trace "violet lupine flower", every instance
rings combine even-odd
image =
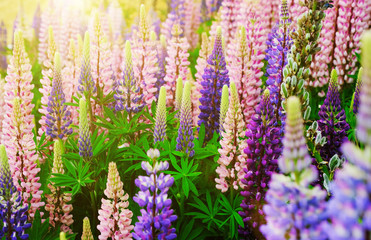
[[[133,214],[128,208],[129,204],[128,200],[130,196],[126,193],[124,193],[123,187],[123,183],[120,178],[116,163],[110,161],[108,171],[107,186],[104,193],[108,199],[102,199],[102,203],[101,208],[98,212],[99,216],[98,217],[100,223],[96,228],[100,231],[99,240],[106,240],[109,238],[115,240],[128,240],[133,238],[131,232],[134,227],[131,223]]]
[[[141,91],[140,93],[143,94],[143,99],[145,103],[150,109],[152,102],[156,100],[155,94],[159,91],[156,87],[157,82],[156,75],[158,71],[158,67],[156,64],[156,41],[150,41],[150,32],[144,5],[142,4],[140,8],[140,14],[138,30],[134,31],[132,38],[132,43],[134,74],[137,80],[140,85]]]
[[[190,63],[188,60],[189,55],[188,51],[189,45],[186,38],[180,36],[182,32],[181,28],[180,28],[179,24],[174,24],[172,31],[173,36],[169,42],[167,47],[168,57],[165,58],[167,63],[166,68],[166,75],[164,79],[166,89],[168,93],[167,99],[169,106],[174,106],[176,101],[175,97],[176,87],[176,82],[178,78],[181,78],[184,82],[187,78],[188,72],[188,67]]]
[[[62,139],[70,135],[73,131],[70,125],[72,122],[71,118],[71,114],[69,110],[65,104],[66,101],[64,93],[62,83],[61,62],[60,55],[56,51],[54,59],[54,66],[52,87],[51,92],[49,98],[47,110],[48,114],[46,116],[46,134],[54,139],[57,138]]]
[[[135,225],[134,230],[133,237],[138,240],[145,239],[165,239],[169,240],[176,239],[177,236],[175,232],[175,228],[172,228],[171,223],[177,219],[177,216],[173,214],[174,212],[171,208],[172,200],[168,198],[168,194],[169,188],[174,184],[174,178],[169,175],[165,175],[162,171],[168,170],[169,164],[165,161],[161,162],[157,160],[160,156],[160,152],[156,149],[151,149],[146,152],[152,163],[145,161],[143,161],[141,165],[143,170],[145,170],[148,176],[139,176],[135,181],[136,186],[140,188],[140,190],[133,199],[141,208],[141,216],[138,216],[138,221]]]
[[[193,139],[194,141],[193,130],[192,115],[191,106],[191,84],[187,81],[184,86],[182,101],[180,109],[180,123],[178,131],[177,143],[176,150],[178,151],[183,152],[188,156],[193,158],[194,152],[193,148],[194,146]]]
[[[94,240],[94,238],[91,230],[90,221],[88,217],[85,217],[83,220],[83,230],[81,238],[81,240]]]
[[[286,0],[283,0],[281,7],[280,22],[278,26],[273,27],[271,33],[268,34],[267,47],[265,60],[268,62],[266,74],[268,78],[266,83],[270,92],[271,98],[271,103],[277,106],[275,110],[275,116],[278,121],[283,115],[282,111],[283,111],[281,103],[282,102],[281,93],[281,84],[283,81],[284,76],[283,74],[283,70],[287,63],[287,56],[290,50],[292,44],[292,40],[290,36],[290,28],[291,22],[289,19],[288,9]]]
[[[359,70],[356,86],[355,91],[353,95],[351,104],[351,108],[354,114],[357,115],[359,106],[360,94],[362,87],[362,80],[363,70],[362,66]]]
[[[231,82],[230,89],[229,107],[226,116],[223,127],[224,131],[220,134],[222,136],[220,141],[221,149],[219,149],[220,157],[218,161],[219,166],[217,167],[216,172],[219,177],[215,179],[216,183],[216,188],[224,192],[228,191],[229,188],[237,190],[244,187],[244,185],[241,181],[244,175],[243,169],[246,167],[246,155],[243,150],[245,149],[247,145],[244,139],[244,122],[240,104],[236,87],[234,82]]]
[[[157,59],[159,71],[156,73],[156,78],[157,80],[155,85],[156,89],[155,98],[158,99],[160,88],[165,84],[165,80],[164,80],[166,73],[166,57],[168,56],[167,49],[167,43],[166,38],[164,35],[160,35],[160,42],[157,47]]]
[[[326,235],[321,226],[326,218],[325,209],[325,197],[328,194],[317,186],[309,188],[310,183],[317,179],[317,172],[315,167],[311,166],[311,158],[308,152],[304,136],[304,128],[302,114],[300,108],[300,100],[295,95],[287,100],[287,115],[285,127],[285,136],[283,142],[283,151],[282,156],[278,159],[278,164],[282,174],[273,173],[265,199],[267,202],[263,209],[267,223],[260,227],[262,234],[268,239],[315,239],[317,240],[326,239]]]
[[[87,109],[87,103],[85,99],[81,98],[80,97],[79,104],[79,138],[78,142],[79,148],[79,155],[85,159],[88,160],[93,156],[91,139],[90,134]]]
[[[15,187],[10,169],[4,145],[0,145],[0,201],[0,217],[1,221],[0,226],[0,239],[27,239],[30,237],[25,232],[25,230],[31,227],[31,223],[27,223],[27,214],[28,205],[22,203],[22,196],[19,191]]]
[[[7,48],[7,30],[3,21],[1,21],[0,28],[0,69],[7,69],[6,48]]]
[[[81,94],[85,95],[85,97],[89,102],[90,100],[91,95],[97,91],[94,80],[93,80],[91,72],[90,51],[90,40],[89,33],[85,32],[83,47],[83,54],[81,60],[81,68],[79,82],[78,90],[79,90]]]
[[[246,168],[243,168],[245,175],[241,181],[245,186],[241,194],[244,198],[241,205],[243,211],[239,212],[243,219],[244,223],[244,227],[239,229],[239,234],[244,237],[253,235],[258,239],[263,238],[259,230],[260,226],[265,223],[263,210],[263,206],[265,202],[265,194],[272,174],[278,170],[277,160],[281,153],[281,139],[280,128],[276,126],[275,109],[274,105],[271,105],[270,98],[270,92],[266,88],[262,99],[256,109],[256,113],[252,118],[247,127],[246,135],[247,139],[247,146],[243,152],[247,155]]]
[[[140,88],[136,78],[134,76],[134,72],[133,67],[131,46],[129,41],[126,41],[125,48],[125,59],[124,66],[123,77],[117,81],[116,92],[117,93],[113,95],[116,101],[115,111],[121,111],[125,109],[129,114],[134,113],[140,112],[143,108],[145,104],[142,103],[143,95],[144,94],[140,95]]]
[[[61,231],[67,232],[72,234],[72,230],[70,228],[74,221],[71,213],[73,209],[72,204],[68,204],[72,198],[72,193],[67,193],[65,189],[61,187],[56,187],[52,181],[48,184],[51,194],[45,194],[46,200],[45,210],[49,212],[49,221],[50,225],[54,227],[59,226]],[[62,152],[63,144],[62,140],[57,139],[54,143],[54,154],[53,167],[51,171],[52,174],[64,174],[64,169],[62,159]]]
[[[14,42],[13,55],[8,66],[5,87],[4,85],[5,92],[4,99],[6,104],[4,114],[2,143],[6,146],[9,159],[10,168],[15,185],[17,189],[21,194],[24,204],[30,204],[28,212],[29,221],[33,219],[35,212],[41,207],[45,205],[41,200],[42,191],[40,189],[41,185],[37,176],[41,169],[37,167],[37,162],[39,158],[36,150],[35,142],[33,141],[34,117],[32,113],[34,106],[32,103],[33,95],[32,90],[34,86],[32,83],[32,74],[28,56],[25,50],[24,41],[21,31],[16,31],[14,38]]]
[[[185,28],[186,7],[187,1],[183,0],[171,0],[170,6],[171,10],[168,14],[167,18],[163,24],[161,31],[161,34],[165,35],[167,39],[171,39],[173,36],[173,31],[172,31],[175,24],[178,24],[180,29],[181,29],[180,36],[183,37],[183,35]]]
[[[347,140],[347,132],[350,128],[349,124],[346,121],[346,117],[344,109],[342,109],[339,91],[338,78],[336,70],[333,70],[331,74],[331,81],[328,90],[326,98],[323,105],[322,105],[318,114],[320,118],[318,122],[319,129],[324,137],[326,137],[327,143],[320,149],[320,154],[323,160],[329,162],[332,156],[336,154],[341,157],[340,145]]]
[[[331,240],[339,239],[340,240],[350,239],[359,240],[367,239],[370,235],[371,229],[371,200],[370,196],[371,190],[371,164],[370,160],[371,152],[371,116],[370,112],[371,104],[371,31],[366,31],[362,38],[363,87],[361,91],[359,111],[357,117],[357,134],[359,141],[365,144],[365,148],[361,149],[352,143],[348,142],[342,145],[342,150],[347,160],[342,169],[338,170],[335,174],[335,180],[331,188],[333,196],[328,205],[327,210],[331,221],[325,228]]]
[[[157,104],[156,114],[155,118],[154,135],[154,143],[160,142],[165,140],[166,134],[166,122],[167,118],[166,101],[166,90],[164,86],[162,86],[160,90],[160,92]]]
[[[222,0],[221,17],[221,21],[220,25],[222,26],[223,34],[226,44],[229,44],[232,40],[238,30],[239,24],[237,20],[238,13],[240,12],[240,8],[242,3],[242,0],[224,0],[223,2]]]
[[[228,71],[226,65],[222,43],[222,36],[221,27],[218,27],[217,34],[215,39],[214,48],[212,53],[208,59],[208,65],[205,69],[205,72],[203,76],[203,81],[201,82],[202,88],[201,92],[202,96],[200,100],[201,105],[199,107],[201,111],[199,117],[198,125],[201,126],[203,123],[205,126],[205,141],[209,141],[212,137],[215,132],[219,133],[219,120],[220,108],[222,89],[223,85],[229,85],[229,80]]]

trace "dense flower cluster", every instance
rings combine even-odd
[[[88,117],[87,108],[87,103],[85,99],[81,98],[79,102],[79,138],[78,142],[79,146],[79,155],[85,159],[89,159],[91,158],[93,154],[92,149],[92,145],[91,141],[89,124]]]
[[[163,141],[165,139],[166,135],[166,122],[167,118],[166,101],[166,90],[164,86],[161,86],[159,97],[157,105],[155,120],[154,133],[154,143]]]
[[[160,154],[157,149],[150,149],[147,153],[148,157],[151,159],[152,163],[143,161],[141,165],[143,170],[145,170],[148,176],[139,176],[135,181],[136,186],[140,188],[140,190],[133,199],[141,208],[141,216],[137,216],[139,221],[135,224],[133,236],[136,239],[166,239],[170,240],[176,238],[175,228],[171,228],[171,223],[177,219],[177,216],[173,214],[174,211],[170,208],[172,201],[168,197],[169,188],[174,184],[174,178],[161,172],[168,169],[169,165],[166,161],[162,162],[158,161]]]

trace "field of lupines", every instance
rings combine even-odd
[[[132,26],[125,27],[122,8],[116,0],[103,1],[99,8],[87,12],[69,5],[72,1],[49,1],[43,10],[38,7],[32,22],[28,22],[19,15],[11,32],[0,24],[0,141],[0,240],[29,239],[80,239],[84,240],[167,239],[249,239],[371,240],[371,29],[371,0],[168,0],[168,14],[162,23],[156,10],[156,0],[146,7],[138,2],[138,15]],[[13,40],[7,43],[9,33]]]

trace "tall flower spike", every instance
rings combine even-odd
[[[47,202],[45,210],[49,212],[49,223],[54,227],[60,226],[61,231],[72,233],[70,227],[74,221],[71,213],[73,209],[72,204],[68,204],[71,200],[72,193],[67,193],[65,189],[61,187],[56,187],[52,181],[47,185],[51,193],[45,195]],[[62,140],[57,139],[54,143],[54,156],[53,167],[51,173],[54,174],[64,174],[64,171],[62,159],[62,152],[63,144]]]
[[[181,77],[179,77],[176,82],[176,86],[175,99],[175,110],[179,110],[180,112],[182,102],[183,90],[183,81]],[[179,117],[179,112],[178,115]]]
[[[222,26],[225,39],[226,43],[228,44],[232,41],[233,37],[238,30],[238,22],[236,16],[238,16],[242,2],[242,0],[224,0],[222,3],[221,16],[221,20],[222,20],[220,24]]]
[[[132,238],[131,230],[135,227],[131,224],[133,213],[127,209],[129,205],[128,198],[129,200],[129,195],[124,193],[123,187],[123,183],[120,178],[116,163],[110,161],[108,171],[107,186],[104,193],[108,199],[102,199],[102,203],[101,208],[98,212],[99,216],[98,217],[100,224],[96,227],[100,231],[99,240],[105,240],[109,238],[115,240],[128,240]]]
[[[125,109],[129,114],[140,112],[143,109],[144,105],[142,102],[143,94],[140,94],[140,88],[136,78],[135,78],[134,74],[132,58],[132,52],[130,42],[126,40],[125,47],[125,51],[124,66],[123,77],[117,81],[116,93],[114,97],[116,101],[116,105],[115,107],[116,111],[120,111]]]
[[[199,40],[199,36],[198,31],[197,31],[200,25],[201,18],[200,14],[201,14],[200,8],[201,6],[198,2],[188,1],[186,3],[185,19],[185,23],[184,30],[185,36],[189,43],[191,48],[192,49],[196,48],[198,44]]]
[[[34,105],[32,104],[33,94],[31,91],[33,89],[31,67],[25,48],[22,32],[18,31],[14,34],[14,42],[13,55],[8,66],[6,80],[4,88],[6,92],[4,98],[6,105],[3,123],[3,133],[2,142],[6,147],[9,158],[10,169],[15,186],[20,193],[24,204],[30,204],[28,212],[29,220],[32,220],[36,211],[45,204],[41,200],[42,191],[40,189],[41,185],[37,176],[40,170],[37,166],[38,157],[35,144],[33,140],[34,118],[32,112]]]
[[[52,84],[54,72],[54,62],[55,54],[57,51],[56,43],[54,37],[53,28],[49,25],[48,34],[48,45],[46,58],[43,63],[42,78],[40,79],[40,83],[43,87],[39,90],[42,95],[41,100],[41,107],[39,111],[42,115],[40,121],[41,128],[38,130],[40,135],[46,132],[47,126],[46,122],[47,120],[49,96],[50,96],[52,89]]]
[[[220,157],[218,163],[221,165],[217,167],[216,172],[220,177],[215,179],[216,183],[216,188],[222,192],[226,192],[230,188],[237,190],[244,187],[241,181],[244,174],[243,170],[246,166],[245,162],[246,156],[243,150],[245,149],[247,145],[244,139],[244,125],[243,117],[235,83],[231,81],[230,90],[230,102],[223,127],[225,131],[221,133],[222,137],[220,141],[221,149],[219,149]]]
[[[185,21],[187,6],[190,2],[183,0],[171,0],[170,6],[171,10],[167,16],[167,18],[163,24],[162,26],[161,33],[167,37],[167,39],[171,39],[173,36],[173,29],[174,25],[178,24],[182,31],[182,33],[185,29]]]
[[[69,110],[65,104],[66,101],[65,96],[63,89],[63,83],[61,69],[61,62],[60,55],[56,51],[54,59],[54,66],[52,87],[51,92],[49,98],[46,119],[47,128],[46,129],[46,134],[54,139],[57,138],[62,139],[70,135],[73,131],[70,125],[72,122],[71,118],[71,114]]]
[[[326,235],[321,226],[326,217],[325,210],[325,202],[326,192],[322,190],[319,186],[309,187],[310,183],[317,179],[317,172],[315,168],[311,166],[311,159],[309,155],[305,141],[302,114],[300,111],[300,99],[294,96],[287,99],[287,115],[285,127],[285,137],[283,143],[283,153],[278,162],[280,170],[283,174],[274,173],[269,184],[269,190],[267,191],[265,199],[267,203],[263,208],[265,214],[267,223],[261,226],[260,230],[267,239],[315,239],[322,240],[326,239]]]
[[[166,59],[167,64],[166,67],[166,75],[164,79],[166,88],[168,95],[167,99],[169,104],[172,106],[176,104],[174,101],[176,101],[174,94],[176,89],[176,82],[179,77],[184,81],[187,79],[188,69],[190,62],[188,61],[189,53],[188,54],[189,45],[186,38],[182,37],[181,36],[182,31],[179,25],[175,24],[172,31],[173,36],[168,44],[167,50],[168,56]]]
[[[360,94],[362,87],[362,81],[363,69],[362,67],[359,69],[358,76],[355,91],[352,98],[351,104],[351,108],[354,114],[357,115],[358,111],[359,103],[360,99]]]
[[[13,180],[9,167],[8,159],[4,145],[0,145],[0,201],[0,217],[1,221],[0,226],[0,239],[28,239],[29,235],[25,233],[25,230],[31,227],[31,223],[27,223],[27,217],[26,213],[28,208],[28,204],[22,204],[22,198],[20,193],[19,193],[14,185]]]
[[[92,155],[93,155],[92,150],[92,146],[89,126],[87,108],[87,103],[85,99],[81,98],[79,101],[79,138],[78,142],[79,146],[79,155],[85,159],[87,160],[91,159]]]
[[[84,40],[83,45],[83,51],[81,61],[81,70],[80,74],[78,90],[79,90],[81,94],[85,95],[85,98],[89,101],[90,101],[90,97],[96,92],[96,88],[95,83],[92,77],[91,71],[90,52],[90,40],[89,33],[85,32]]]
[[[177,219],[177,216],[173,214],[175,212],[171,208],[172,200],[168,198],[168,194],[169,188],[174,184],[174,178],[169,175],[165,175],[162,171],[168,170],[169,164],[165,161],[161,162],[156,160],[160,157],[160,152],[156,149],[151,149],[147,151],[147,156],[151,159],[151,163],[147,161],[142,161],[142,169],[146,171],[147,176],[139,176],[135,181],[136,185],[140,190],[133,199],[141,208],[141,216],[138,216],[138,222],[136,222],[134,229],[133,237],[138,240],[145,239],[165,239],[169,240],[176,239],[177,236],[175,232],[175,228],[172,228],[171,223]]]
[[[219,133],[220,125],[219,127],[220,108],[222,89],[223,85],[229,85],[229,80],[228,71],[226,65],[222,43],[222,34],[221,27],[218,27],[217,31],[217,35],[215,39],[214,48],[212,53],[208,59],[208,65],[205,69],[205,72],[203,76],[203,81],[201,82],[202,88],[201,92],[202,96],[200,100],[201,105],[199,107],[201,111],[199,117],[198,125],[205,124],[205,139],[206,141],[210,140],[215,132]]]
[[[191,85],[189,81],[187,81],[184,86],[180,111],[180,125],[178,131],[177,143],[176,150],[179,151],[183,152],[188,156],[193,158],[194,152],[193,148],[194,146],[193,139],[194,141],[193,130],[192,115],[191,106]]]
[[[133,61],[134,73],[137,80],[140,85],[141,89],[141,94],[143,94],[144,101],[146,105],[150,108],[152,101],[156,100],[155,94],[159,91],[156,87],[157,82],[156,75],[158,71],[158,67],[156,64],[156,42],[150,40],[150,32],[148,24],[145,10],[145,6],[142,4],[140,8],[140,16],[138,30],[133,33],[132,41],[133,51]]]
[[[166,57],[168,56],[167,49],[167,41],[165,36],[164,35],[160,35],[160,42],[157,47],[157,53],[158,71],[156,74],[156,80],[157,78],[156,85],[156,92],[155,96],[157,100],[159,93],[161,86],[163,86],[165,83],[164,79],[166,74]]]
[[[328,90],[326,98],[323,105],[322,105],[318,114],[320,118],[318,122],[319,129],[324,137],[326,137],[326,144],[321,148],[320,153],[323,161],[329,162],[332,157],[336,154],[340,157],[341,155],[340,147],[343,142],[347,140],[347,132],[350,128],[349,124],[346,121],[346,117],[344,109],[342,109],[339,91],[338,78],[336,70],[333,70],[331,74],[331,81]]]
[[[223,127],[225,120],[226,116],[229,106],[229,90],[227,85],[224,85],[222,91],[221,101],[220,112],[220,118],[219,122],[220,126],[220,132],[222,132],[224,131]]]
[[[154,143],[164,141],[164,140],[166,136],[166,120],[167,116],[166,103],[166,90],[164,86],[161,86],[159,97],[157,105],[155,120],[154,133]]]
[[[0,57],[0,69],[7,69],[7,61],[5,51],[6,51],[7,43],[7,30],[3,21],[1,21],[0,28],[0,52],[2,53]]]
[[[328,204],[327,211],[331,221],[325,229],[328,233],[329,240],[342,239],[352,239],[359,240],[366,239],[370,236],[371,230],[371,200],[370,196],[371,192],[371,131],[371,116],[370,112],[371,102],[371,31],[369,30],[363,34],[362,43],[363,86],[361,91],[359,111],[357,117],[357,129],[358,139],[365,144],[365,149],[360,149],[351,142],[347,142],[342,145],[342,150],[348,162],[344,164],[342,169],[338,170],[335,174],[335,180],[331,188],[333,194],[331,199]]]
[[[94,238],[92,234],[89,218],[87,217],[86,216],[83,220],[83,230],[81,238],[81,240],[94,240]]]
[[[244,227],[240,228],[239,232],[241,236],[246,237],[253,235],[257,239],[263,238],[259,230],[260,226],[265,223],[263,210],[263,206],[265,202],[265,194],[272,174],[278,170],[277,160],[281,153],[281,138],[280,129],[276,125],[276,119],[274,113],[275,108],[270,101],[270,92],[266,88],[262,99],[256,109],[256,113],[248,125],[246,133],[247,141],[247,146],[243,152],[247,155],[246,166],[244,169],[245,177],[241,181],[245,186],[241,194],[244,198],[241,205],[243,211],[239,212],[243,219],[244,223]]]
[[[2,112],[4,113],[6,108],[5,101],[4,96],[5,98],[6,90],[4,89],[5,83],[5,79],[3,79],[0,75],[0,112]],[[0,117],[0,143],[1,141],[2,135],[3,133],[3,129],[2,131],[3,126],[4,114],[1,114]]]

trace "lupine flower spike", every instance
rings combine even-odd
[[[45,133],[53,139],[60,138],[58,139],[63,139],[72,133],[73,129],[69,126],[72,122],[71,118],[71,114],[68,108],[65,104],[66,101],[65,96],[63,89],[63,83],[61,69],[61,61],[60,56],[58,52],[55,53],[54,62],[53,79],[51,92],[49,98],[47,110],[46,121],[47,128]]]
[[[358,76],[355,91],[352,98],[351,105],[351,109],[355,115],[357,115],[359,106],[359,102],[360,94],[362,87],[362,81],[363,69],[362,67],[359,69]]]
[[[83,230],[81,238],[81,240],[94,240],[94,238],[92,234],[89,218],[87,217],[86,216],[83,220]]]
[[[99,239],[102,240],[110,239],[117,240],[128,240],[132,238],[131,230],[135,227],[131,224],[131,220],[133,213],[127,209],[129,205],[128,198],[129,200],[129,195],[124,193],[123,187],[123,183],[120,179],[119,173],[115,162],[110,162],[108,172],[107,185],[106,189],[104,193],[108,199],[102,199],[102,203],[101,208],[98,212],[99,214],[98,218],[100,223],[97,227],[100,232]]]
[[[336,70],[333,70],[331,74],[331,81],[328,90],[326,98],[318,114],[320,118],[318,122],[319,129],[327,141],[325,145],[321,148],[320,153],[323,161],[329,162],[332,157],[336,154],[340,157],[342,155],[340,151],[340,147],[347,139],[347,132],[350,128],[349,124],[346,121],[346,117],[344,109],[342,109],[339,91],[338,78]]]
[[[181,77],[179,77],[176,82],[175,100],[175,110],[176,110],[180,111],[182,103],[183,89],[183,81]],[[179,117],[179,113],[175,116],[178,117]]]
[[[360,102],[359,111],[357,117],[357,134],[359,141],[365,145],[364,149],[358,148],[355,144],[348,142],[342,145],[342,149],[345,156],[349,162],[345,163],[342,168],[335,173],[335,180],[331,188],[333,195],[332,199],[329,201],[327,210],[331,222],[325,229],[328,233],[329,240],[342,239],[348,239],[361,240],[366,239],[370,236],[371,228],[371,167],[371,116],[370,112],[371,104],[371,31],[366,31],[362,38],[362,45],[363,85],[360,96]]]
[[[5,147],[4,145],[0,145],[0,201],[0,217],[1,221],[0,226],[0,239],[27,239],[30,237],[25,232],[25,230],[31,227],[31,223],[27,223],[27,214],[28,205],[22,203],[22,197],[21,195],[14,185],[13,180],[9,167],[8,158],[6,154]]]
[[[144,105],[142,102],[143,94],[140,94],[140,88],[136,78],[135,78],[134,74],[132,58],[132,52],[130,42],[126,40],[125,48],[124,69],[123,73],[123,77],[117,81],[116,93],[114,97],[116,101],[115,111],[121,111],[125,109],[129,114],[130,117],[132,113],[137,113],[143,109]]]
[[[244,198],[241,205],[243,211],[239,212],[243,219],[244,223],[244,227],[239,229],[240,235],[245,237],[252,236],[258,239],[263,238],[259,230],[260,226],[265,223],[263,210],[263,206],[265,202],[265,195],[272,174],[277,171],[278,165],[277,160],[281,153],[281,136],[280,129],[276,124],[276,119],[274,113],[275,108],[270,101],[270,93],[267,88],[260,103],[256,109],[256,113],[252,118],[247,127],[246,136],[248,138],[247,145],[243,152],[247,155],[246,166],[244,169],[244,177],[241,181],[245,186],[241,194]]]
[[[71,193],[63,192],[67,190],[60,187],[56,187],[52,181],[47,185],[50,190],[51,194],[45,194],[47,203],[44,209],[49,212],[49,223],[54,227],[60,227],[61,231],[72,233],[70,227],[74,221],[73,222],[71,211],[72,213],[73,208],[71,204],[67,203],[71,201]],[[64,174],[64,171],[62,159],[62,154],[63,142],[58,138],[54,143],[54,156],[53,167],[51,173],[54,174]]]
[[[222,91],[221,101],[220,112],[220,118],[219,122],[220,126],[220,132],[223,132],[224,130],[224,128],[223,128],[226,116],[229,106],[229,90],[227,85],[224,85]]]
[[[161,86],[159,97],[157,105],[155,120],[154,133],[154,143],[164,141],[164,140],[166,136],[166,122],[167,118],[166,101],[166,90],[164,86]]]
[[[217,167],[216,172],[220,177],[215,179],[217,184],[216,188],[222,192],[226,192],[230,188],[237,190],[244,187],[244,185],[241,181],[244,175],[243,169],[246,167],[245,163],[246,155],[243,150],[245,149],[247,145],[244,139],[244,122],[236,86],[233,81],[231,82],[230,89],[230,101],[229,106],[223,126],[224,132],[221,133],[222,137],[220,141],[221,149],[219,149],[220,157],[218,163],[221,165]]]
[[[174,178],[169,175],[165,175],[162,171],[168,170],[169,166],[168,162],[164,161],[162,162],[158,161],[160,154],[159,150],[155,149],[151,149],[147,151],[147,155],[150,159],[151,162],[146,161],[142,161],[142,169],[146,171],[147,176],[139,176],[135,181],[136,186],[141,190],[135,195],[134,200],[141,208],[141,216],[138,216],[138,221],[135,225],[134,230],[133,237],[138,240],[145,239],[165,239],[169,240],[176,239],[177,236],[175,232],[175,228],[172,228],[171,224],[177,219],[177,216],[173,214],[174,212],[171,208],[172,200],[168,198],[168,194],[169,188],[174,184]]]
[[[208,65],[205,69],[205,72],[203,76],[203,81],[201,82],[202,88],[201,92],[202,96],[200,100],[201,105],[199,107],[201,111],[199,118],[198,125],[205,124],[205,141],[210,140],[215,132],[219,133],[220,125],[219,127],[220,108],[222,89],[224,85],[229,85],[229,80],[228,71],[226,65],[222,43],[222,36],[221,27],[218,27],[214,47],[212,54],[208,57]]]
[[[221,20],[222,20],[220,24],[222,26],[225,39],[226,43],[228,44],[232,41],[233,37],[238,30],[239,23],[237,17],[241,7],[242,1],[243,0],[225,0],[222,2],[221,15]]]
[[[184,86],[182,101],[180,109],[180,125],[178,131],[177,143],[176,150],[179,151],[183,152],[188,156],[193,158],[194,152],[193,148],[194,146],[193,139],[194,141],[193,130],[192,115],[191,108],[191,84],[187,81]]]
[[[304,128],[302,114],[300,108],[300,101],[298,97],[292,96],[287,101],[287,116],[285,126],[285,136],[283,142],[283,151],[278,163],[281,174],[274,173],[269,184],[269,189],[266,194],[267,205],[263,207],[267,223],[261,226],[260,230],[267,239],[326,239],[326,235],[321,227],[322,221],[326,218],[325,213],[325,202],[326,192],[321,189],[317,186],[309,188],[309,184],[317,178],[317,171],[311,164],[311,158],[308,152],[304,135]]]
[[[14,34],[14,41],[13,56],[10,60],[7,71],[6,82],[4,88],[6,92],[4,97],[6,105],[5,112],[5,116],[3,122],[3,133],[2,142],[6,147],[9,158],[9,164],[15,186],[21,194],[24,204],[30,204],[28,213],[29,220],[32,220],[36,211],[45,204],[41,200],[41,196],[43,192],[40,189],[41,185],[37,176],[40,170],[37,166],[38,155],[34,149],[36,149],[35,143],[33,139],[34,119],[32,112],[34,105],[32,104],[33,94],[31,91],[33,89],[31,67],[25,48],[22,32],[18,31]]]
[[[85,99],[81,98],[79,102],[79,138],[78,142],[79,146],[79,155],[82,157],[87,160],[91,159],[92,155],[93,155],[92,148],[89,125],[87,109],[87,103]]]

